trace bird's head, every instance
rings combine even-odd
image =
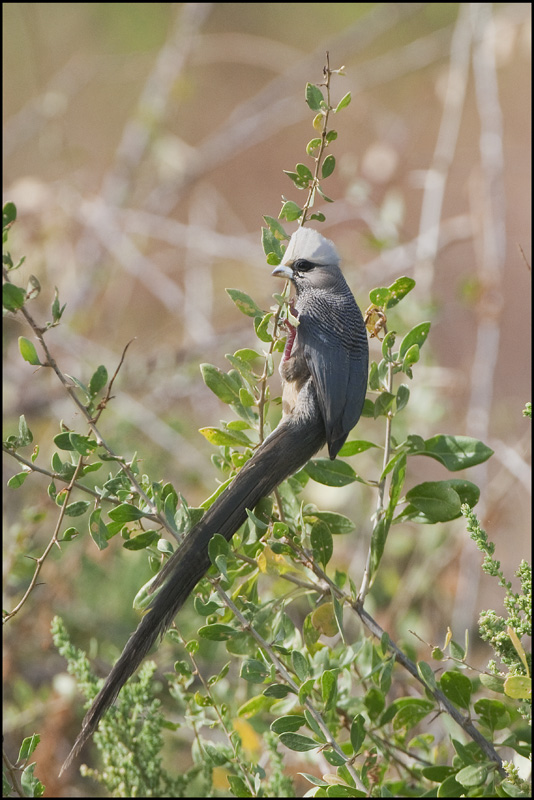
[[[281,262],[273,271],[272,275],[285,278],[291,280],[297,290],[297,294],[306,286],[325,289],[332,288],[342,276],[339,267],[339,256],[333,243],[313,229],[300,227],[291,237]]]

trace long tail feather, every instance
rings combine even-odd
[[[129,639],[121,655],[84,718],[81,731],[61,770],[67,769],[96,728],[102,716],[115,701],[121,688],[143,661],[158,638],[163,635],[195,586],[209,568],[208,544],[214,534],[219,533],[229,540],[247,518],[246,509],[252,510],[261,498],[269,494],[284,480],[304,465],[325,443],[325,430],[311,381],[306,394],[306,413],[301,416],[297,414],[286,417],[258,449],[236,477],[186,537],[184,541],[163,568],[156,583],[159,587],[146,613]]]

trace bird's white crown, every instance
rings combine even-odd
[[[298,259],[306,260],[319,265],[339,264],[339,256],[333,242],[325,238],[316,230],[309,228],[299,227],[296,232],[292,235],[285,252],[281,264],[289,266]]]

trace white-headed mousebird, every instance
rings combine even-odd
[[[283,416],[279,424],[258,448],[233,481],[186,536],[183,542],[161,570],[152,586],[155,593],[146,612],[84,718],[81,731],[63,767],[62,772],[77,755],[98,724],[103,714],[113,703],[123,685],[139,666],[157,640],[163,635],[190,594],[209,568],[208,544],[214,534],[219,533],[229,540],[247,518],[246,509],[253,510],[258,502],[299,469],[327,443],[330,459],[335,458],[361,413],[366,391],[368,367],[368,346],[365,325],[360,311],[339,267],[339,257],[333,243],[314,230],[300,227],[291,237],[282,261],[271,274],[291,280],[296,296],[292,314],[298,318],[298,326],[291,327],[280,367],[283,384]]]

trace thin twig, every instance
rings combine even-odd
[[[64,492],[64,498],[53,534],[43,553],[39,558],[35,559],[36,563],[34,573],[27,589],[19,602],[12,611],[5,614],[3,620],[4,624],[17,614],[23,606],[34,588],[43,565],[47,557],[54,545],[60,546],[58,540],[59,533],[64,517],[70,495],[73,490],[76,479],[83,466],[83,456],[80,456],[72,478]]]

